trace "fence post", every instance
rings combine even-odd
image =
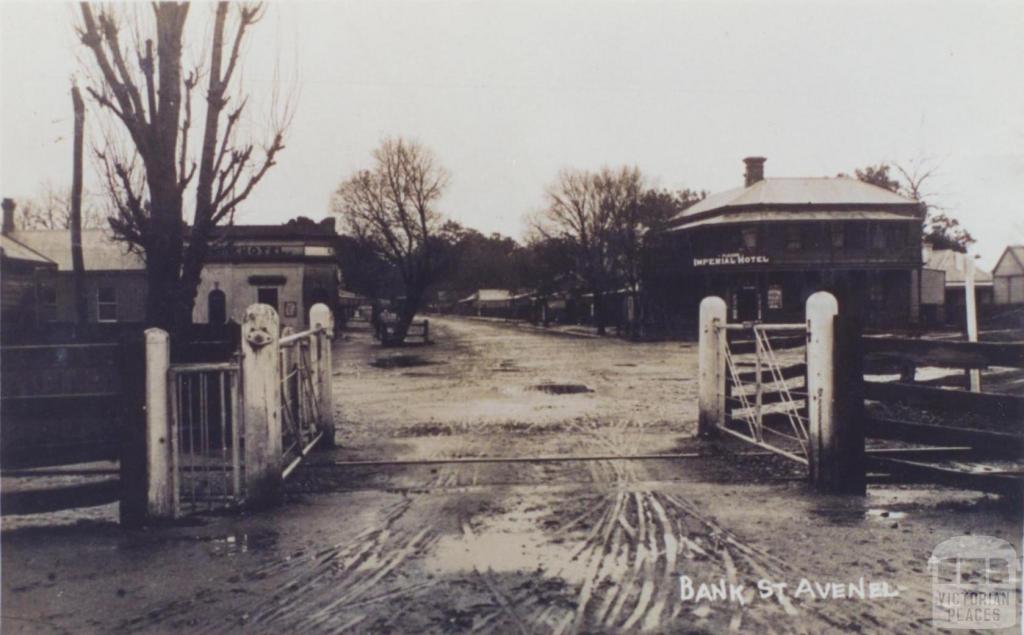
[[[838,317],[838,302],[832,294],[820,290],[807,300],[806,313],[808,330],[807,357],[807,380],[810,445],[809,450],[809,476],[813,485],[820,490],[832,493],[865,493],[864,450],[861,410],[863,406],[862,377],[856,325]]]
[[[423,329],[423,339],[424,343],[429,343],[429,320],[425,318]]]
[[[836,426],[837,454],[835,458],[835,478],[833,492],[838,493],[866,495],[866,471],[864,417],[863,365],[861,335],[862,325],[855,316],[840,314],[835,318],[834,379],[834,396],[835,404],[833,410]]]
[[[282,494],[282,448],[279,334],[279,318],[274,308],[264,304],[252,304],[246,310],[242,330],[241,348],[242,354],[242,371],[243,419],[245,428],[245,476],[247,505],[257,507],[271,505],[280,501]]]
[[[174,518],[175,480],[172,470],[174,440],[169,416],[168,385],[168,374],[170,359],[169,334],[159,328],[150,328],[144,332],[145,348],[146,459],[146,518],[153,520]]]
[[[146,417],[146,353],[144,333],[136,331],[121,334],[119,341],[119,369],[122,391],[120,402],[123,423],[120,453],[120,480],[121,490],[119,508],[120,523],[127,528],[138,528],[145,524],[148,506],[146,441],[148,431]]]
[[[724,425],[725,407],[725,355],[724,346],[726,334],[724,328],[727,321],[726,305],[723,299],[715,296],[708,296],[701,301],[699,312],[700,328],[699,341],[698,406],[699,411],[698,434],[705,436],[714,434],[718,426]]]
[[[296,406],[299,402],[293,379],[288,378],[293,366],[297,363],[296,344],[289,346],[279,346],[282,407],[289,409],[291,415],[295,415]],[[290,326],[285,326],[281,331],[281,339],[294,333],[294,329]],[[285,415],[282,411],[282,427],[286,422]]]
[[[335,447],[335,430],[333,416],[332,381],[333,376],[332,355],[332,342],[334,331],[334,320],[333,315],[329,308],[323,303],[317,303],[310,309],[310,324],[312,328],[321,328],[325,329],[317,335],[317,342],[319,353],[317,361],[319,383],[318,388],[320,420],[318,426],[323,433],[320,443],[321,447]]]

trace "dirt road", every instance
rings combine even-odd
[[[971,532],[994,535],[1020,545],[1021,511],[980,495],[918,487],[874,487],[866,498],[822,497],[807,490],[794,467],[770,457],[742,455],[751,448],[695,441],[696,349],[688,343],[641,344],[550,336],[466,320],[435,320],[435,345],[382,351],[364,331],[351,331],[335,350],[335,396],[339,449],[316,454],[289,479],[287,506],[261,514],[199,518],[191,525],[129,533],[102,522],[3,533],[3,631],[8,632],[371,632],[560,633],[583,632],[931,632],[931,579],[926,567],[932,547],[947,537]],[[723,583],[738,588],[730,599],[681,599],[681,574],[695,585]],[[863,578],[866,598],[820,598],[827,582],[858,586]],[[676,454],[676,459],[612,460],[604,456]],[[763,598],[757,581],[788,585],[785,591]],[[474,462],[495,457],[548,457],[545,461]],[[352,465],[360,461],[414,461],[410,464]],[[817,591],[796,595],[802,577]]]

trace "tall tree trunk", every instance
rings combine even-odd
[[[404,342],[411,324],[420,307],[425,290],[419,287],[423,286],[417,284],[415,288],[407,287],[406,292],[406,297],[398,316],[398,320],[395,326],[394,336],[396,343]]]
[[[73,172],[70,207],[70,223],[73,291],[75,313],[77,323],[82,324],[88,322],[87,309],[87,301],[84,283],[84,259],[82,247],[82,218],[81,214],[83,179],[83,143],[85,110],[83,101],[77,85],[73,85],[71,91],[74,114],[73,163]]]

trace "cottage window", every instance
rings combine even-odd
[[[117,322],[117,295],[115,287],[100,287],[97,291],[97,320],[100,322]]]
[[[743,246],[748,249],[755,249],[758,245],[758,229],[755,227],[750,227],[742,229]]]
[[[800,226],[793,225],[786,228],[785,236],[786,238],[786,249],[793,251],[800,250],[802,246]]]
[[[38,288],[37,295],[37,300],[38,322],[54,322],[57,318],[57,299],[56,288],[51,285],[42,285]]]

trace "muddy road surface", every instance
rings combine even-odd
[[[338,449],[314,454],[289,479],[286,505],[263,513],[197,517],[175,527],[129,532],[95,518],[19,529],[16,517],[3,532],[3,632],[284,633],[613,633],[617,632],[722,633],[932,632],[929,554],[940,540],[965,533],[995,535],[1020,546],[1021,508],[980,494],[919,486],[873,486],[867,497],[826,497],[809,492],[796,466],[736,444],[695,440],[696,347],[685,343],[640,344],[539,334],[505,325],[453,319],[431,321],[435,345],[382,350],[364,330],[352,330],[336,343],[334,378]]]

